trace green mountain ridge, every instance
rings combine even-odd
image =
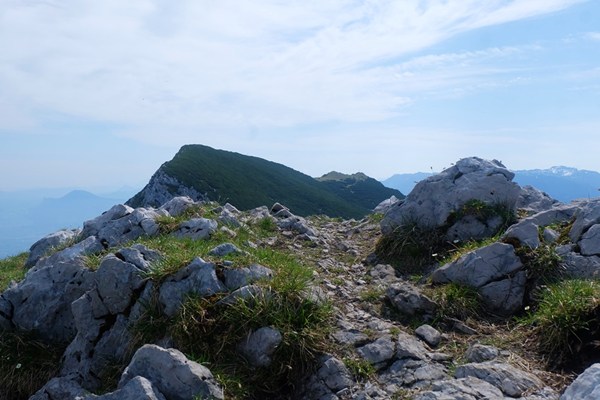
[[[324,214],[332,217],[359,218],[369,213],[380,202],[392,196],[404,197],[398,190],[387,188],[379,182],[361,173],[350,175],[336,173],[323,180],[323,178],[316,179],[284,165],[256,157],[195,144],[183,146],[171,160],[163,164],[159,170],[178,181],[183,187],[191,188],[212,200],[230,203],[241,209],[249,209],[278,202],[290,208],[293,213],[301,216]],[[151,182],[143,190],[127,202],[131,207],[144,206],[144,193],[152,190]],[[173,195],[177,195],[177,188],[167,185]]]

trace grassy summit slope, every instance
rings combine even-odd
[[[338,185],[347,185],[344,181],[322,182],[286,166],[259,158],[228,151],[218,150],[202,145],[187,145],[182,147],[172,160],[165,163],[161,168],[167,175],[175,178],[183,184],[207,195],[212,200],[231,203],[241,209],[248,209],[267,204],[279,202],[290,208],[293,213],[300,215],[324,214],[335,217],[361,217],[370,212],[377,203],[391,196],[390,190],[382,186],[372,185],[370,177],[365,181],[356,192],[340,189]]]

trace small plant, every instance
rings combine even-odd
[[[0,331],[0,398],[18,400],[27,399],[43,386],[48,380],[57,374],[60,366],[59,360],[66,346],[49,344],[36,339],[29,333]]]
[[[346,366],[352,374],[357,380],[366,380],[375,374],[376,370],[375,367],[366,360],[361,358],[346,358],[342,360]]]
[[[376,246],[376,252],[379,257],[395,265],[401,274],[408,275],[422,273],[423,269],[435,262],[449,247],[442,229],[438,228],[431,228],[423,227],[416,222],[408,222],[399,226],[390,234],[382,236]]]
[[[598,320],[600,313],[600,283],[596,281],[582,280],[567,280],[547,286],[541,295],[540,302],[531,314],[521,320],[522,324],[535,326],[535,337],[540,350],[547,355],[551,365],[559,366],[567,362],[580,352],[583,345],[588,341],[597,340],[600,333],[600,324]]]
[[[24,266],[29,254],[25,252],[18,255],[10,257],[5,258],[0,261],[0,293],[7,289],[11,281],[19,281],[23,279],[26,272],[26,270]]]
[[[439,318],[449,317],[464,320],[468,318],[479,317],[482,313],[482,308],[479,294],[476,289],[471,287],[454,283],[433,287],[430,291],[431,299],[439,305],[438,314]]]
[[[504,203],[495,203],[493,204],[487,203],[478,199],[471,199],[466,202],[457,210],[452,213],[449,218],[448,223],[450,225],[459,220],[467,216],[471,216],[484,223],[494,217],[501,217],[502,223],[498,230],[499,231],[503,231],[516,221],[516,211]]]
[[[383,220],[384,216],[384,214],[382,213],[372,213],[368,215],[368,218],[369,222],[374,223],[379,223]]]
[[[380,287],[376,287],[376,288],[371,287],[364,290],[360,293],[360,297],[361,301],[372,303],[375,302],[382,300],[384,295],[385,291],[384,289]]]
[[[277,225],[275,221],[272,217],[264,217],[257,221],[256,226],[260,232],[261,236],[267,236],[271,235],[276,232],[277,232]]]
[[[560,256],[556,253],[555,246],[542,243],[537,248],[533,248],[526,246],[521,246],[517,248],[516,252],[525,266],[528,273],[528,279],[532,280],[538,283],[545,284],[555,282],[561,278],[564,274],[564,268],[561,264],[562,260]]]

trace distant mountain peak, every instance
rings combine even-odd
[[[365,180],[370,179],[365,173],[359,172],[352,174],[346,174],[336,171],[332,171],[316,179],[316,180],[321,181],[337,181],[350,180],[361,181]]]

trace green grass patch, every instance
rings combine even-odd
[[[529,280],[533,280],[539,284],[547,284],[557,281],[564,276],[564,268],[561,264],[562,259],[556,252],[556,246],[542,243],[536,249],[526,246],[521,246],[516,249],[516,253],[519,257],[526,268]]]
[[[482,306],[479,294],[476,289],[471,287],[454,283],[450,283],[444,285],[436,286],[428,289],[424,292],[438,305],[437,317],[441,319],[448,317],[463,320],[470,318],[479,318],[482,314]]]
[[[376,245],[376,252],[380,258],[394,265],[401,275],[410,275],[424,272],[424,268],[437,262],[450,247],[446,240],[444,231],[440,229],[426,228],[415,222],[408,222],[396,228],[391,234],[382,236]]]
[[[532,325],[535,329],[535,337],[541,352],[547,355],[552,366],[559,366],[576,357],[585,343],[600,339],[600,325],[599,321],[600,313],[600,282],[587,280],[568,280],[552,284],[542,291],[539,303],[528,316],[521,319],[521,324]]]
[[[374,366],[366,360],[361,358],[344,358],[343,361],[345,365],[351,373],[356,379],[360,381],[364,381],[368,379],[373,376],[377,372]]]
[[[370,287],[361,291],[359,296],[361,301],[372,303],[377,302],[383,300],[385,294],[385,290],[380,287]]]
[[[57,374],[59,367],[59,362],[66,346],[53,345],[37,340],[31,334],[0,331],[0,398],[7,400],[23,400],[27,399],[43,386],[47,381]]]
[[[478,199],[471,199],[466,202],[457,210],[452,213],[448,219],[447,223],[449,226],[462,219],[468,216],[473,217],[479,221],[484,223],[494,217],[501,217],[502,223],[498,229],[498,232],[505,230],[517,220],[515,210],[504,203],[487,203]]]
[[[0,261],[0,293],[7,289],[11,281],[19,281],[23,279],[25,275],[26,271],[24,266],[29,254],[30,253],[25,252],[18,255],[10,257],[5,258]]]

